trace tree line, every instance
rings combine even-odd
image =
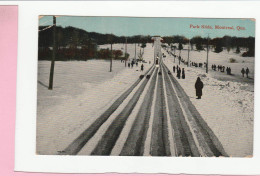
[[[91,42],[100,45],[114,43],[125,43],[126,41],[126,37],[127,37],[127,43],[152,43],[152,36],[146,35],[148,36],[138,35],[132,36],[118,36],[111,34],[104,34],[93,32],[88,32],[84,30],[69,26],[64,28],[59,26],[56,26],[56,31],[58,46],[61,47],[77,45],[78,46],[84,45],[88,45],[90,41]],[[53,34],[53,28],[46,30],[40,31],[43,29],[47,27],[48,26],[39,26],[39,47],[51,47],[53,44],[52,36]]]
[[[98,45],[109,44],[121,43],[125,43],[127,38],[127,43],[136,43],[140,44],[143,49],[146,45],[146,43],[152,43],[152,36],[147,35],[123,36],[118,36],[111,34],[103,34],[95,32],[88,32],[82,29],[77,28],[69,26],[67,27],[63,27],[57,26],[56,29],[57,56],[57,60],[86,60],[92,58],[103,58],[101,59],[109,58],[112,56],[116,59],[121,59],[124,57],[121,50],[117,50],[111,51],[106,49],[98,50]],[[231,48],[236,48],[236,52],[240,54],[240,47],[247,48],[246,52],[242,53],[242,56],[254,56],[255,50],[255,37],[249,37],[245,38],[241,37],[237,37],[225,36],[221,38],[214,38],[212,39],[204,38],[200,36],[196,36],[190,39],[190,40],[183,36],[176,35],[174,36],[163,36],[163,43],[168,45],[176,49],[176,47],[172,44],[178,44],[178,49],[183,49],[183,44],[191,43],[191,49],[195,49],[199,51],[205,49],[208,43],[212,48],[213,46],[215,52],[222,52],[225,47],[229,52]],[[53,44],[53,28],[42,30],[49,26],[39,26],[38,47],[39,45],[38,60],[49,60],[51,57],[51,48]],[[129,53],[125,55],[129,58]]]
[[[254,57],[255,53],[255,38],[253,37],[235,37],[227,36],[214,38],[210,38],[198,36],[196,36],[190,39],[190,40],[183,36],[166,36],[168,37],[163,37],[163,41],[173,48],[181,49],[183,48],[182,44],[188,44],[190,43],[192,51],[194,49],[195,49],[199,51],[204,50],[206,49],[208,44],[214,51],[214,52],[218,53],[222,52],[224,48],[229,52],[230,52],[230,50],[235,48],[236,49],[235,53],[240,53],[240,48],[246,48],[246,52],[242,53],[242,56],[246,57],[247,56]],[[178,45],[178,47],[171,45],[175,43],[179,44]]]

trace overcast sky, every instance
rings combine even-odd
[[[182,35],[188,38],[191,38],[195,36],[199,36],[206,37],[209,33],[210,38],[219,37],[225,36],[225,35],[241,37],[255,36],[255,21],[251,19],[218,19],[196,18],[158,18],[126,17],[88,17],[66,16],[57,16],[57,26],[63,26],[61,27],[72,26],[78,28],[83,29],[89,32],[96,32],[105,34],[110,33],[120,36],[147,35],[156,35],[165,36],[178,35]],[[39,26],[52,25],[52,16],[45,16],[39,19]],[[230,27],[234,26],[232,27],[235,29],[215,29],[215,25]],[[202,29],[200,25],[210,25],[213,29]],[[244,27],[246,30],[237,30],[237,26]],[[191,28],[191,25],[195,26],[197,25],[201,28]]]

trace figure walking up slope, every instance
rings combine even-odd
[[[196,83],[195,82],[196,95],[198,98],[196,99],[201,99],[203,86],[204,86],[202,81],[201,81],[200,77],[198,77]]]

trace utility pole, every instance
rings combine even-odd
[[[127,59],[127,36],[125,39],[125,68],[127,65],[126,63]]]
[[[57,17],[53,16],[53,47],[52,58],[50,72],[49,81],[49,85],[48,89],[51,90],[53,89],[53,84],[54,68],[55,63],[56,51],[56,46],[57,48],[56,43],[56,18]]]
[[[110,66],[110,72],[112,72],[112,60],[113,56],[112,43],[113,43],[112,38],[112,33],[111,36],[111,53]]]
[[[188,62],[187,60],[188,64],[187,62],[187,67],[189,67],[189,58],[190,46],[190,40],[189,38],[188,51]]]
[[[175,50],[176,48],[174,46],[174,62],[175,64],[176,55],[175,54]]]
[[[136,60],[136,42],[135,44],[135,62]]]
[[[154,51],[154,63],[156,63],[156,57],[157,59],[156,52],[156,46],[157,46],[155,42],[156,42],[156,38],[154,37],[153,41]],[[141,53],[141,49],[140,47],[140,51]]]
[[[181,50],[179,50],[179,59],[178,57],[179,61],[179,65],[180,65],[180,61],[181,59],[180,54]]]
[[[209,35],[208,33],[207,44],[207,54],[206,67],[206,73],[208,73],[208,60],[209,46]]]

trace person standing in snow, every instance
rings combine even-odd
[[[177,71],[177,75],[178,79],[180,79],[181,71],[180,67],[178,67]]]
[[[156,65],[160,64],[159,63],[159,58],[157,56],[156,61]]]
[[[175,66],[173,66],[173,73],[175,73]]]
[[[183,67],[182,70],[182,79],[185,79],[185,72]]]
[[[131,65],[129,61],[128,63],[128,67],[130,68],[130,64]]]
[[[196,95],[198,98],[196,99],[201,99],[202,94],[202,90],[204,85],[200,78],[201,77],[198,77],[196,83],[195,82]]]
[[[248,78],[249,70],[247,66],[246,73],[247,78]]]
[[[243,67],[241,71],[243,77],[244,77],[245,71]]]
[[[144,67],[143,63],[141,66],[141,71],[143,71]]]

